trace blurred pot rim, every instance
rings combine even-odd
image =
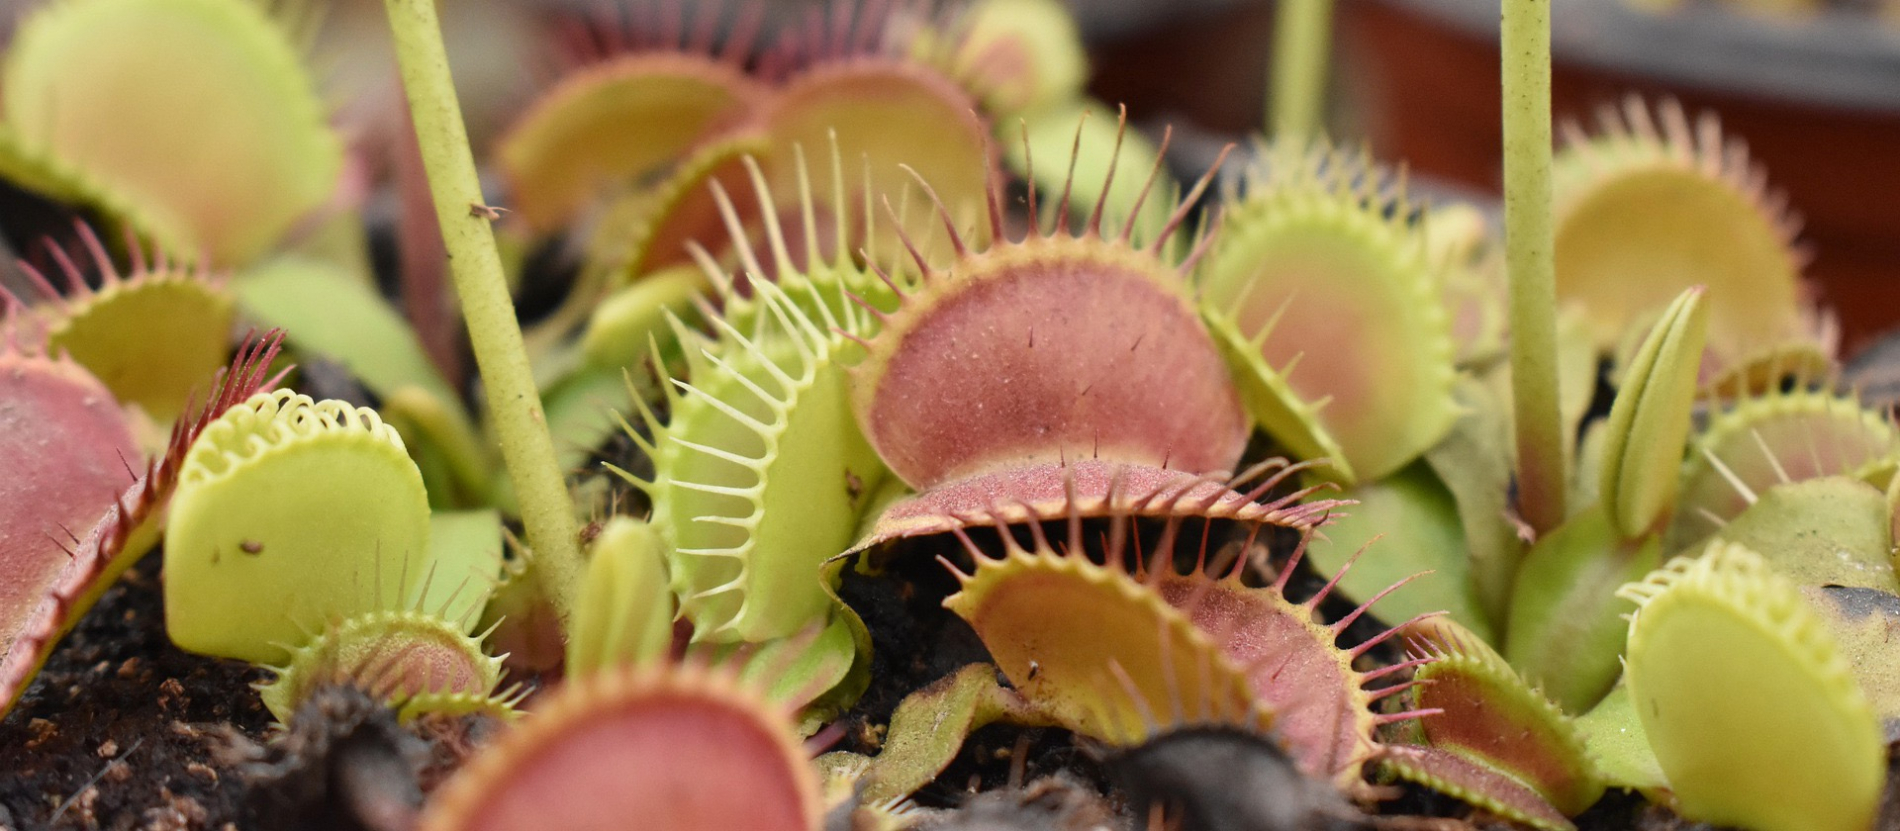
[[[1862,11],[1832,9],[1797,19],[1770,19],[1734,13],[1712,4],[1694,3],[1671,13],[1648,13],[1627,7],[1622,0],[1553,0],[1552,45],[1557,59],[1626,74],[1639,74],[1678,85],[1841,108],[1892,111],[1900,110],[1900,27]],[[1424,17],[1479,39],[1496,40],[1498,28],[1498,0],[1370,0]]]

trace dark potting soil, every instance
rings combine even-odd
[[[157,556],[150,556],[113,586],[56,650],[0,730],[0,825],[19,831],[46,829],[241,829],[244,782],[215,751],[235,736],[260,740],[272,720],[249,685],[269,675],[248,665],[190,654],[173,647],[165,635]]]
[[[970,664],[989,661],[988,653],[973,630],[960,618],[942,607],[943,599],[957,591],[957,581],[935,558],[958,556],[955,540],[947,537],[921,540],[900,547],[878,576],[864,576],[847,567],[839,595],[863,617],[874,643],[871,686],[844,718],[849,728],[835,749],[875,755],[883,740],[882,728],[904,697]],[[948,769],[911,799],[925,809],[962,807],[978,792],[1021,785],[1063,770],[1078,789],[1101,794],[1107,785],[1094,761],[1079,749],[1067,731],[993,725],[974,731]]]
[[[485,717],[427,718],[399,727],[393,712],[352,688],[326,688],[313,693],[285,731],[277,731],[253,686],[270,674],[244,663],[189,654],[172,646],[165,633],[158,555],[133,568],[107,592],[54,653],[0,730],[0,830],[23,831],[54,829],[270,831],[393,831],[411,826],[424,790],[443,779],[495,730]]]

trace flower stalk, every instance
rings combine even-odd
[[[451,75],[433,0],[386,0],[386,7],[415,130],[455,284],[485,391],[490,418],[499,438],[504,463],[514,486],[541,587],[565,619],[571,607],[582,564],[573,509],[544,415],[490,225],[492,212],[485,207]]]
[[[1320,126],[1331,35],[1333,0],[1280,0],[1276,22],[1271,85],[1271,135],[1281,139],[1304,140],[1315,136]]]
[[[1559,412],[1551,164],[1552,131],[1550,105],[1550,0],[1502,0],[1501,37],[1506,260],[1509,277],[1510,349],[1517,458],[1518,507],[1521,517],[1541,534],[1557,526],[1565,518],[1564,436]]]

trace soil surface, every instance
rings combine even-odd
[[[243,810],[245,783],[216,750],[229,745],[233,735],[254,740],[263,738],[272,719],[249,686],[270,676],[246,664],[187,654],[172,646],[164,633],[161,589],[157,575],[160,557],[154,554],[126,573],[61,644],[17,706],[0,725],[0,747],[6,750],[0,766],[0,826],[21,831],[44,829],[201,829],[248,828]]]

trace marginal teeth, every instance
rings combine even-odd
[[[500,679],[501,659],[485,655],[481,637],[470,637],[454,624],[419,611],[378,612],[346,619],[291,652],[290,662],[277,671],[277,677],[259,687],[265,704],[281,722],[287,722],[307,695],[328,683],[347,683],[361,686],[399,710],[404,720],[426,713],[455,714],[478,711],[504,716],[513,714],[506,694],[494,695]]]
[[[1777,391],[1733,401],[1710,416],[1708,424],[1693,440],[1683,469],[1678,514],[1667,531],[1670,550],[1681,550],[1697,542],[1733,519],[1771,487],[1784,483],[1840,475],[1864,478],[1883,488],[1900,454],[1900,432],[1880,413],[1863,408],[1853,397],[1802,390],[1784,393]]]
[[[392,602],[380,589],[386,583],[404,587],[429,559],[430,513],[420,474],[395,431],[370,410],[281,390],[252,396],[209,424],[187,452],[170,509],[165,555],[168,634],[182,649],[258,662],[282,659],[281,642],[299,642],[298,619],[320,621],[390,608]]]
[[[1458,265],[1427,245],[1410,223],[1415,211],[1405,199],[1402,177],[1384,173],[1364,157],[1322,146],[1275,145],[1260,148],[1260,162],[1249,172],[1245,192],[1228,194],[1220,231],[1195,275],[1201,311],[1221,343],[1255,420],[1277,440],[1305,458],[1327,457],[1336,461],[1326,476],[1343,483],[1380,478],[1406,464],[1444,436],[1459,413],[1452,397],[1457,347],[1443,294]],[[1301,365],[1316,353],[1326,355],[1319,372]]]
[[[224,412],[266,386],[270,366],[277,356],[283,333],[275,329],[260,339],[248,338],[227,369],[213,380],[204,405],[174,425],[168,445],[146,464],[131,486],[120,491],[71,556],[58,550],[60,570],[29,607],[29,616],[11,620],[0,634],[7,648],[0,656],[0,715],[15,703],[61,636],[90,608],[102,589],[142,555],[135,533],[168,506],[192,442]],[[0,364],[38,359],[38,349],[28,352],[21,346],[12,309],[1,323]],[[31,377],[23,368],[0,366],[0,378],[16,382]],[[129,454],[92,440],[85,444],[123,457]],[[70,426],[81,420],[57,417],[48,421]],[[25,431],[13,430],[5,438],[23,439]],[[18,562],[10,564],[16,573],[29,570]],[[119,443],[121,448],[131,446],[129,435]],[[124,457],[111,460],[130,467]],[[66,362],[75,373],[82,371]]]
[[[1169,605],[1162,595],[1119,568],[1120,554],[1109,555],[1110,566],[1095,565],[1080,551],[1057,555],[1042,539],[1029,551],[1004,532],[1005,550],[1001,558],[982,551],[965,535],[976,568],[961,580],[961,590],[943,603],[971,624],[1000,668],[1020,693],[1065,727],[1117,745],[1134,744],[1157,732],[1192,721],[1186,714],[1209,714],[1212,721],[1264,732],[1272,723],[1271,710],[1258,706],[1241,669],[1186,616]]]
[[[1431,745],[1456,753],[1526,783],[1566,815],[1578,815],[1596,802],[1605,787],[1586,751],[1582,737],[1571,720],[1543,694],[1529,685],[1498,653],[1462,627],[1443,618],[1407,625],[1410,658],[1426,661],[1415,674],[1414,706],[1440,711],[1420,720],[1421,731]],[[1498,736],[1514,736],[1514,741],[1498,743]]]
[[[1257,589],[1241,582],[1247,561],[1237,561],[1227,575],[1217,577],[1199,569],[1183,576],[1170,569],[1146,572],[1141,577],[1213,639],[1228,657],[1240,664],[1263,708],[1276,714],[1276,727],[1302,771],[1348,789],[1359,787],[1362,764],[1378,755],[1377,727],[1418,717],[1416,712],[1374,714],[1370,707],[1388,691],[1367,689],[1373,676],[1354,670],[1354,663],[1361,651],[1392,636],[1396,629],[1387,629],[1348,651],[1335,644],[1343,623],[1363,613],[1364,605],[1339,623],[1320,623],[1315,610],[1337,584],[1344,569],[1304,603],[1293,603],[1283,595],[1287,581],[1298,568],[1306,549],[1305,540],[1271,585]]]
[[[1692,558],[1683,556],[1620,593],[1640,605],[1630,622],[1625,672],[1631,703],[1684,817],[1716,824],[1752,823],[1759,827],[1871,827],[1886,777],[1886,747],[1883,730],[1833,636],[1790,579],[1775,571],[1760,555],[1740,545],[1716,541]],[[1755,687],[1760,695],[1733,696],[1740,687]],[[1774,783],[1772,788],[1753,787],[1750,783]]]
[[[1728,365],[1789,341],[1817,339],[1800,283],[1801,258],[1793,245],[1795,222],[1778,198],[1765,192],[1761,173],[1752,167],[1738,143],[1724,140],[1712,115],[1699,116],[1693,125],[1679,104],[1667,100],[1653,109],[1633,95],[1620,110],[1604,108],[1597,136],[1585,138],[1575,128],[1565,132],[1571,139],[1553,161],[1557,285],[1560,299],[1585,306],[1598,347],[1609,352],[1634,320],[1693,284],[1708,286],[1710,351],[1719,364]]]
[[[18,264],[40,295],[47,354],[66,354],[98,374],[121,403],[140,407],[162,423],[178,417],[191,402],[192,387],[222,365],[236,306],[225,275],[199,267],[175,265],[159,251],[147,253],[136,239],[127,241],[133,253],[130,272],[122,274],[92,228],[79,222],[75,226],[79,242],[91,255],[91,270],[101,275],[99,288],[89,287],[81,267],[58,245],[45,241],[67,291],[64,295],[43,274],[25,261]]]
[[[655,525],[672,549],[670,577],[683,614],[704,639],[758,641],[787,637],[825,616],[832,602],[816,565],[846,547],[858,523],[858,504],[843,484],[850,479],[875,487],[883,471],[848,416],[841,351],[850,346],[844,332],[827,331],[810,319],[814,307],[828,320],[837,320],[819,277],[792,281],[794,294],[767,280],[754,283],[751,298],[728,297],[727,317],[715,317],[716,335],[709,340],[682,330],[682,341],[698,353],[689,382],[675,378],[666,425],[641,401],[641,417],[653,430],[653,481],[626,477],[653,497]],[[848,474],[835,489],[811,489],[807,478],[815,468],[841,463]],[[843,317],[853,327],[862,318]]]

